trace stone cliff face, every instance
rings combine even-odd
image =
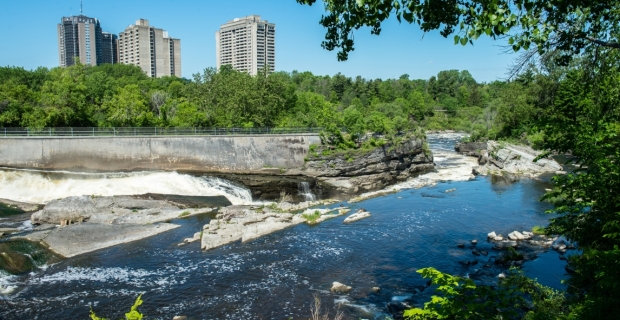
[[[396,145],[387,144],[369,151],[339,152],[325,156],[321,155],[315,156],[310,155],[300,173],[306,176],[316,179],[318,185],[327,196],[349,195],[381,189],[398,182],[404,181],[411,177],[434,170],[433,158],[430,150],[424,150],[425,139],[411,139]]]

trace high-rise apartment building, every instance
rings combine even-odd
[[[59,60],[60,66],[65,67],[74,65],[77,58],[82,64],[89,65],[97,65],[97,51],[101,41],[102,33],[99,19],[87,17],[83,15],[78,16],[63,17],[60,24],[58,24]]]
[[[216,62],[218,70],[224,65],[231,65],[233,69],[246,72],[252,75],[256,75],[260,69],[267,68],[272,73],[275,69],[275,24],[262,19],[257,15],[253,15],[243,18],[237,18],[222,25],[215,35],[216,39]]]
[[[174,75],[181,78],[181,55],[180,40],[171,38],[166,31],[150,26],[148,20],[140,19],[134,25],[130,25],[124,32],[120,33],[118,41],[119,63],[135,65],[141,67],[144,72],[150,77],[158,77]]]
[[[65,67],[74,65],[77,60],[86,65],[100,65],[106,63],[115,64],[119,56],[116,50],[116,35],[105,32],[103,32],[99,20],[95,18],[91,18],[83,15],[77,16],[63,17],[60,24],[58,24],[59,62],[60,66]]]
[[[97,49],[98,49],[98,64],[108,63],[110,64],[114,64],[118,63],[118,47],[117,49],[118,36],[107,32],[102,32],[101,42]]]

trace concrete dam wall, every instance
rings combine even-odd
[[[283,134],[274,135],[196,136],[148,136],[126,137],[22,137],[0,138],[0,167],[54,170],[89,171],[173,170],[184,171],[207,172],[250,173],[265,168],[300,168],[304,163],[310,144],[320,144],[319,134]]]

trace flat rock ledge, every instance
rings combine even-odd
[[[183,208],[178,205],[162,200],[154,200],[142,199],[126,196],[99,197],[95,196],[76,196],[50,201],[43,209],[32,214],[31,219],[32,224],[45,224],[66,225],[83,222],[103,224],[145,224],[166,221],[177,218],[212,212],[216,208]]]
[[[194,215],[213,212],[216,208],[187,208],[182,205],[163,200],[154,200],[128,196],[99,197],[95,196],[75,196],[51,201],[43,209],[31,214],[31,221],[35,227],[32,233],[19,237],[27,240],[40,242],[56,253],[67,258],[120,244],[143,239],[179,227],[179,225],[164,223],[174,219],[188,217]]]
[[[67,258],[109,247],[142,239],[179,227],[179,225],[163,223],[145,225],[127,224],[116,225],[92,223],[82,223],[61,227],[57,227],[41,231],[36,231],[28,235],[19,238],[43,243],[49,247],[49,249],[58,254]]]
[[[562,166],[554,160],[550,158],[541,159],[535,162],[533,160],[542,153],[526,146],[525,146],[490,141],[486,142],[476,142],[460,143],[455,146],[455,150],[460,153],[469,156],[477,157],[479,166],[472,168],[473,175],[506,175],[523,176],[531,178],[536,178],[543,174],[550,173],[555,173],[559,174],[564,173]]]
[[[5,199],[1,199],[0,197],[0,204],[4,204],[10,208],[16,209],[25,212],[33,212],[38,210],[44,206],[40,204],[38,204],[21,202]]]
[[[371,213],[366,211],[359,210],[359,211],[347,217],[343,222],[345,224],[353,223],[354,222],[367,218],[371,216]]]
[[[208,250],[238,241],[246,242],[301,223],[316,224],[348,213],[351,210],[345,207],[318,209],[307,209],[301,213],[297,214],[284,212],[280,209],[281,205],[274,205],[269,207],[243,206],[231,206],[222,208],[215,218],[203,227],[201,242],[201,249]]]
[[[267,234],[302,223],[306,221],[301,215],[297,215],[290,213],[275,212],[267,208],[258,208],[250,206],[231,206],[222,208],[216,219],[212,220],[203,227],[203,233],[201,241],[201,249],[208,250],[234,242],[241,240],[243,242],[255,239]]]

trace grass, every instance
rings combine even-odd
[[[545,233],[545,228],[541,226],[535,226],[532,228],[532,232],[537,235],[544,235]]]
[[[189,211],[185,211],[183,212],[178,216],[181,217],[185,217],[190,215],[190,212]]]
[[[320,217],[321,215],[319,211],[317,210],[310,214],[302,214],[302,217],[306,219],[308,223],[316,223],[316,222]]]

